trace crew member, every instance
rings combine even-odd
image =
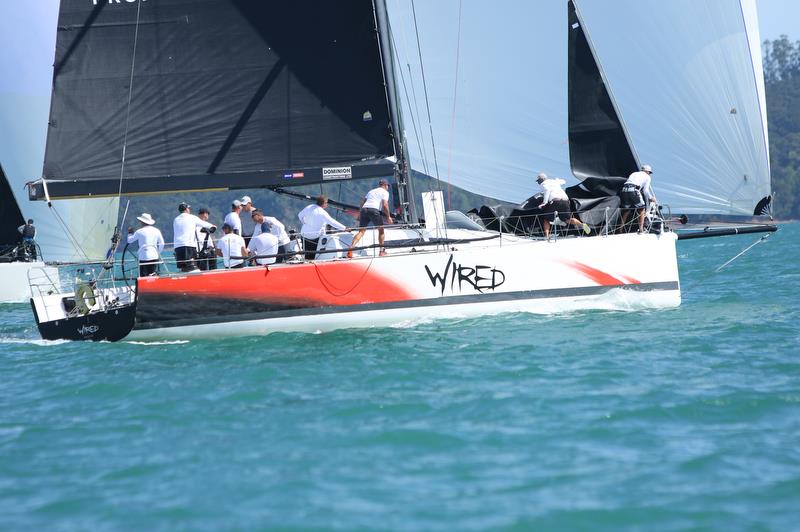
[[[544,192],[543,198],[539,208],[544,210],[548,215],[544,216],[543,225],[545,237],[548,241],[550,237],[551,223],[549,214],[557,213],[558,218],[562,221],[581,228],[585,234],[590,234],[590,227],[573,216],[571,211],[569,199],[566,193],[560,186],[566,182],[561,179],[551,179],[544,173],[539,173],[537,177],[537,182],[542,188]]]
[[[330,216],[325,209],[328,207],[328,198],[323,195],[316,198],[316,202],[304,208],[297,216],[302,224],[301,231],[305,253],[306,260],[313,260],[316,254],[316,250],[319,242],[319,238],[325,234],[327,224],[339,230],[344,230],[345,226]]]
[[[127,240],[128,244],[138,243],[139,276],[143,277],[157,274],[160,261],[160,254],[163,250],[164,246],[164,240],[162,234],[159,229],[155,227],[155,220],[147,213],[143,213],[136,218],[140,223],[140,228],[134,231],[132,227],[128,227],[128,233]]]
[[[385,236],[383,218],[385,214],[386,220],[389,224],[393,223],[389,208],[389,182],[385,179],[381,179],[377,187],[369,191],[361,201],[359,217],[359,230],[354,238],[347,254],[348,258],[353,258],[353,249],[364,235],[367,227],[371,224],[378,228],[380,251],[380,256],[387,255],[384,248]]]
[[[290,241],[284,225],[276,218],[264,215],[262,209],[254,209],[251,217],[255,223],[253,234],[253,238],[260,234],[262,225],[265,221],[269,224],[271,233],[278,238],[279,246],[277,253],[280,255],[277,258],[276,262],[281,263],[285,261],[287,251],[286,246]]]
[[[244,260],[248,255],[248,250],[245,245],[244,239],[240,236],[234,233],[232,226],[226,223],[222,227],[224,236],[218,240],[216,250],[217,256],[222,257],[225,268],[242,268],[244,265]]]
[[[18,231],[20,232],[22,241],[22,246],[25,253],[34,261],[37,259],[37,255],[35,241],[36,230],[33,219],[28,219],[26,224],[24,224],[18,227]]]
[[[242,232],[241,236],[243,236],[247,242],[248,239],[256,234],[255,230],[259,227],[259,224],[255,224],[251,229],[250,222],[252,214],[256,209],[253,204],[252,199],[246,195],[239,200],[241,204],[242,210],[239,216],[244,218],[241,220],[242,228]]]
[[[199,226],[196,229],[198,256],[197,265],[200,270],[212,270],[217,268],[217,259],[216,252],[214,248],[214,242],[210,230]],[[197,217],[204,221],[208,222],[210,215],[210,210],[204,207],[199,209]]]
[[[275,255],[279,253],[279,240],[272,232],[269,222],[263,222],[255,227],[259,229],[259,233],[251,238],[249,247],[250,253],[256,256],[255,260],[257,264],[262,265],[272,264],[276,262]]]
[[[236,199],[232,202],[231,211],[225,216],[224,222],[231,226],[233,232],[238,235],[242,236],[242,226],[240,217],[240,213],[242,209],[242,205],[240,200]]]
[[[212,233],[216,230],[216,226],[199,218],[191,213],[191,206],[184,202],[177,206],[180,214],[174,219],[173,226],[174,250],[178,267],[184,272],[197,271],[199,270],[195,262],[197,258],[198,245],[197,228],[204,228],[208,230]]]
[[[641,167],[641,170],[631,174],[623,186],[621,193],[622,223],[621,227],[624,228],[630,215],[631,209],[636,209],[638,216],[639,234],[644,233],[644,225],[646,214],[645,207],[646,205],[645,198],[650,202],[658,203],[652,189],[652,167],[646,164]]]

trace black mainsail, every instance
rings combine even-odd
[[[166,0],[116,3],[62,0],[59,18],[51,110],[43,179],[29,188],[32,199],[243,188],[313,184],[335,180],[389,176],[395,173],[395,141],[372,0],[268,2],[257,0]]]

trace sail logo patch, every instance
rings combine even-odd
[[[283,174],[283,178],[286,179],[294,179],[303,178],[304,176],[304,172],[293,172],[291,173],[287,173]]]
[[[338,167],[322,168],[322,176],[323,180],[331,180],[352,179],[352,167],[348,166],[344,167]]]
[[[136,0],[92,0],[92,4],[95,6],[102,3],[111,4],[109,5],[118,4],[122,4],[126,3],[130,4],[135,3],[138,1]],[[142,0],[140,1],[144,2],[147,0]]]

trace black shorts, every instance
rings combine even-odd
[[[621,208],[635,208],[639,209],[645,207],[645,203],[640,190],[636,187],[623,187],[621,194]]]
[[[364,228],[371,224],[377,227],[383,227],[383,217],[380,211],[376,209],[370,208],[363,208],[360,210],[359,221],[359,228]]]
[[[544,213],[549,214],[557,213],[558,219],[564,222],[569,221],[572,217],[569,200],[556,199],[552,201],[543,207]],[[555,216],[548,216],[544,219],[555,221]]]

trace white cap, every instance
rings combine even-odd
[[[147,225],[153,225],[155,224],[155,220],[153,219],[149,213],[142,213],[142,215],[138,216],[137,219],[138,220],[143,223]]]
[[[242,204],[240,200],[236,199],[232,201],[232,206],[237,207],[241,206]]]
[[[242,205],[247,204],[252,204],[252,201],[250,197],[248,196],[243,196],[240,201]]]
[[[641,170],[645,172],[652,173],[652,168],[650,165],[646,164],[644,164],[643,166],[642,164]]]

